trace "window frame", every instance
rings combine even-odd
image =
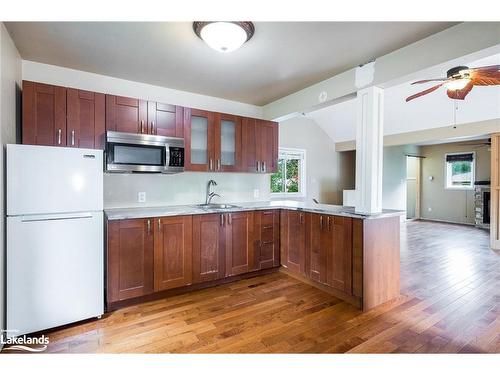
[[[445,153],[444,162],[444,189],[454,191],[469,190],[473,190],[475,186],[476,176],[476,151],[465,151],[463,152],[457,152]],[[448,182],[449,182],[449,171],[448,173],[450,163],[446,161],[447,155],[462,155],[465,154],[472,154],[473,159],[471,165],[471,186],[449,186]]]
[[[301,158],[299,162],[299,192],[270,192],[271,198],[306,198],[306,150],[304,149],[292,148],[280,147],[278,153],[278,160],[280,160],[282,155],[288,153],[301,154]],[[272,173],[269,176],[269,186],[271,186],[271,179]],[[286,162],[285,165],[286,168]],[[286,171],[285,169],[285,175]],[[286,179],[286,174],[285,178]]]

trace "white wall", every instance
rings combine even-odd
[[[77,70],[30,61],[22,60],[22,72],[23,80],[28,80],[69,87],[73,87],[91,91],[100,92],[109,94],[133,97],[189,107],[258,118],[262,118],[262,108],[254,105],[183,91],[137,82]]]
[[[306,191],[307,195],[305,199],[309,202],[314,198],[318,199],[320,203],[342,204],[342,193],[344,189],[350,189],[354,187],[354,153],[350,152],[344,153],[339,153],[334,151],[334,143],[322,129],[318,127],[314,120],[301,116],[280,122],[279,129],[279,146],[284,147],[306,149],[306,164],[307,184]]]
[[[16,142],[16,127],[19,123],[20,119],[19,108],[20,110],[20,100],[19,87],[21,83],[21,61],[20,56],[3,23],[0,23],[0,121],[1,125],[0,138],[1,149],[0,156],[0,330],[5,328],[5,309],[4,305],[5,297],[5,276],[4,272],[5,268],[5,208],[4,204],[5,184],[4,178],[5,174],[5,144]]]
[[[169,175],[147,174],[105,174],[104,181],[104,202],[105,208],[173,205],[204,203],[206,194],[206,184],[211,178],[217,182],[217,186],[211,188],[217,193],[222,197],[214,197],[213,202],[229,203],[240,202],[263,201],[269,200],[269,193],[270,187],[268,174],[230,173],[214,173],[186,172],[181,174]],[[146,203],[138,203],[137,192],[146,192]],[[254,198],[254,192],[257,188],[259,196]]]

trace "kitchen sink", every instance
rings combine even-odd
[[[196,207],[204,209],[210,209],[221,210],[230,209],[239,208],[239,206],[230,204],[224,204],[211,203],[207,204],[200,204],[196,205]]]

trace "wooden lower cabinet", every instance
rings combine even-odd
[[[306,254],[306,274],[310,279],[323,284],[327,284],[327,254],[331,246],[332,240],[331,232],[327,226],[327,217],[324,215],[308,213],[306,217],[306,223],[307,231],[306,235],[307,239]]]
[[[327,254],[326,258],[327,264],[327,284],[333,288],[342,291],[348,295],[352,295],[352,283],[353,275],[352,270],[353,262],[352,239],[352,219],[348,217],[332,216],[327,216],[327,225],[329,236],[329,242],[327,248]]]
[[[281,255],[282,265],[286,267],[292,272],[304,274],[305,270],[306,227],[305,222],[306,213],[300,211],[288,210],[282,210],[280,218],[280,231]]]
[[[254,256],[254,270],[259,270],[280,266],[280,210],[266,210],[264,211],[254,211],[254,244],[253,248]]]
[[[197,283],[219,279],[225,276],[225,227],[225,214],[206,214],[204,215],[193,215],[193,259],[192,263],[193,269],[193,282]]]
[[[188,285],[192,283],[192,216],[176,216],[170,217],[154,218],[154,291],[160,291]]]
[[[153,265],[154,239],[152,225],[152,219],[133,219],[129,220],[122,220],[112,221],[108,223],[107,264],[107,299],[108,303],[115,302],[146,295],[152,293],[154,289],[153,280]]]
[[[224,221],[225,235],[225,249],[226,269],[225,276],[231,276],[246,273],[252,269],[254,262],[253,235],[254,227],[254,212],[249,211],[239,212],[227,213]]]

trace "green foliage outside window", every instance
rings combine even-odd
[[[278,161],[278,168],[277,172],[271,175],[271,193],[298,193],[300,184],[300,159],[286,159],[280,158]]]

